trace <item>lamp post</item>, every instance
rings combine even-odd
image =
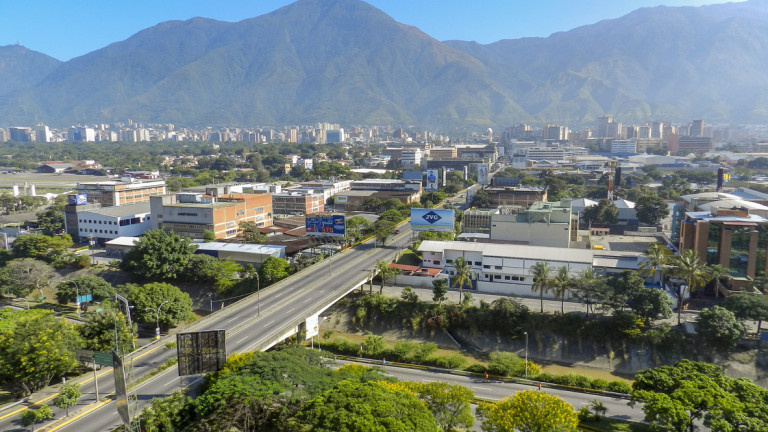
[[[79,288],[78,284],[74,281],[69,280],[71,281],[65,281],[67,282],[75,284],[76,288],[76,303],[77,315],[79,319],[81,315],[80,308],[80,303]]]
[[[525,338],[525,376],[527,379],[528,375],[528,331],[524,332]]]
[[[257,316],[260,316],[260,277],[258,273],[256,273],[257,283]]]
[[[327,316],[325,317],[318,317],[320,318],[318,322],[318,350],[321,351],[322,351],[320,344],[320,337],[321,339],[320,332],[320,324],[327,319],[331,317]]]
[[[154,312],[156,316],[156,340],[159,340],[160,336],[159,315],[159,313],[162,307],[169,302],[170,302],[170,300],[166,300],[157,307],[158,308],[146,307],[146,309],[147,309]]]

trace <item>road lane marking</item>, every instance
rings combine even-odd
[[[474,386],[474,388],[488,391],[493,391],[493,389],[487,388],[486,387]]]
[[[248,336],[245,337],[237,341],[236,344],[239,344],[248,339]]]
[[[112,402],[111,399],[99,403],[89,409],[70,418],[64,417],[65,421],[58,425],[57,425],[45,430],[48,432],[53,432],[62,428],[81,418],[102,407]]]
[[[289,314],[295,310],[296,309],[295,307],[291,309],[286,312],[288,314]]]

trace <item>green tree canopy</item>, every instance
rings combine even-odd
[[[188,261],[196,248],[188,238],[184,238],[173,232],[157,229],[147,231],[135,245],[133,249],[127,253],[122,261],[121,266],[124,270],[130,271],[139,276],[151,279],[176,279],[182,277],[183,273],[187,269]]]
[[[743,293],[729,296],[722,306],[733,312],[736,317],[743,320],[745,319],[758,321],[757,333],[760,333],[762,321],[768,319],[768,299],[765,295],[757,294]]]
[[[379,219],[374,224],[373,229],[373,233],[377,240],[384,244],[385,244],[387,239],[394,234],[396,224],[390,221]]]
[[[300,430],[323,432],[346,431],[350,432],[393,431],[436,432],[440,430],[433,415],[428,411],[426,406],[411,393],[406,391],[388,388],[379,383],[371,382],[360,383],[349,379],[338,383],[331,389],[306,403],[297,414],[295,421]]]
[[[629,298],[629,308],[639,317],[643,319],[646,326],[650,325],[652,320],[671,318],[673,312],[671,307],[672,303],[665,290],[648,288],[643,288],[631,294]]]
[[[585,209],[582,216],[584,221],[585,221],[589,224],[610,225],[615,223],[618,219],[618,209],[615,204],[605,199],[600,199],[597,205],[594,205]]]
[[[653,194],[641,196],[636,203],[636,210],[638,221],[648,225],[656,225],[663,219],[669,215],[669,209],[667,203],[660,196]]]
[[[53,404],[59,408],[66,410],[66,416],[69,417],[69,409],[77,404],[82,395],[78,384],[67,383],[63,385],[58,394],[53,400]]]
[[[160,325],[174,326],[192,318],[192,301],[189,294],[183,292],[176,286],[166,283],[157,282],[140,285],[133,284],[126,286],[128,290],[130,303],[136,306],[135,318],[139,321],[153,324],[159,316]]]
[[[48,209],[37,213],[38,225],[41,230],[43,235],[52,236],[59,234],[64,230],[64,216],[63,211],[53,208]]]
[[[533,277],[533,283],[531,287],[531,291],[540,293],[540,312],[543,313],[543,297],[553,286],[552,269],[545,261],[537,261],[531,269],[531,274]]]
[[[42,290],[51,286],[57,275],[54,268],[42,261],[31,258],[22,258],[9,261],[4,268],[0,270],[0,283],[4,292],[19,297],[27,297],[32,291],[37,290],[42,297]]]
[[[84,295],[89,294],[93,294],[93,301],[100,302],[114,298],[115,294],[115,289],[111,284],[99,276],[93,275],[85,275],[66,281],[60,282],[57,286],[56,299],[59,304],[65,304],[75,302],[77,294]]]
[[[716,305],[712,307],[704,309],[700,312],[698,322],[697,333],[707,344],[720,351],[726,352],[734,348],[742,338],[745,332],[745,327],[736,317],[733,312],[725,308]]]
[[[73,244],[72,238],[67,234],[52,237],[41,234],[30,234],[19,237],[15,240],[11,248],[12,255],[16,258],[35,258],[51,262],[59,256],[65,253]]]
[[[82,346],[83,342],[74,325],[63,319],[55,317],[51,312],[33,310],[6,313],[1,317],[9,323],[0,334],[0,382],[4,383],[15,395],[22,396],[30,394],[48,385],[55,379],[65,375],[78,365],[73,350]]]
[[[274,283],[286,278],[290,275],[291,266],[287,261],[281,258],[273,257],[267,257],[262,263],[261,267],[259,269],[259,274],[261,278],[261,286],[263,287]]]
[[[91,350],[105,352],[115,349],[120,355],[124,355],[132,351],[137,340],[137,327],[135,322],[129,327],[126,317],[122,313],[111,310],[105,310],[98,313],[90,314],[87,318],[85,324],[79,327],[80,333],[85,343],[85,348]],[[115,346],[117,336],[118,347]]]

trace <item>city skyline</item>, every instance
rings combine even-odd
[[[63,61],[79,56],[125,39],[144,29],[165,21],[204,17],[224,21],[234,22],[266,14],[294,2],[286,0],[266,0],[255,2],[244,0],[228,0],[213,3],[201,0],[187,1],[174,0],[160,3],[140,0],[128,4],[96,2],[92,0],[78,1],[78,8],[73,8],[70,3],[44,0],[39,2],[18,2],[7,5],[0,19],[3,35],[0,45],[19,44]],[[416,3],[397,0],[368,0],[370,4],[380,9],[399,22],[417,27],[437,40],[463,40],[489,43],[504,39],[514,39],[524,37],[546,37],[553,33],[595,23],[602,20],[617,18],[641,7],[668,6],[698,6],[727,2],[719,0],[634,0],[622,2],[599,0],[578,3],[561,0],[552,0],[522,5],[518,2],[487,2],[474,5],[468,10],[465,2],[457,0],[426,0]]]

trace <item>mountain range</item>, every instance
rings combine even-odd
[[[768,123],[768,0],[760,0],[696,7],[659,7],[639,9],[620,18],[603,21],[546,37],[503,40],[489,44],[461,41],[438,41],[412,26],[401,24],[373,6],[358,0],[300,0],[271,13],[234,23],[201,18],[164,22],[98,50],[65,62],[19,46],[0,47],[0,122],[10,125],[43,122],[52,126],[132,120],[161,123],[244,126],[306,124],[325,121],[350,125],[398,125],[432,127],[504,127],[520,122],[565,124],[574,127],[593,124],[596,118],[609,113],[624,123],[663,120],[686,122],[696,118],[712,123]]]

